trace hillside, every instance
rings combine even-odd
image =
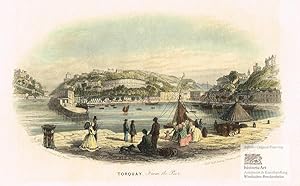
[[[230,92],[234,92],[240,84],[243,84],[247,79],[247,78],[246,74],[242,73],[238,73],[237,71],[232,71],[227,75],[225,75],[217,79],[217,85],[213,86],[211,90],[225,90]]]
[[[45,92],[40,82],[37,81],[30,75],[25,71],[20,69],[16,69],[14,73],[13,85],[14,89],[14,94],[26,94],[30,96],[30,95],[35,97],[39,96],[43,96]]]
[[[266,67],[259,71],[255,72],[253,72],[249,78],[245,83],[240,85],[238,88],[238,90],[243,90],[262,89],[280,89],[280,82],[278,78],[277,79],[278,69],[277,70],[276,66],[269,66],[271,67]]]
[[[75,77],[69,79],[59,85],[51,94],[52,94],[66,86],[73,87],[75,91],[75,96],[86,96],[90,97],[97,96],[125,96],[129,95],[145,97],[148,96],[158,96],[160,91],[177,91],[178,82],[180,81],[180,78],[173,76],[156,73],[147,71],[137,70],[111,71],[103,71],[95,70],[89,73],[84,73]],[[145,87],[136,88],[132,88],[121,85],[114,87],[109,89],[105,88],[105,82],[113,80],[119,80],[121,79],[127,79],[140,80],[145,83]],[[197,89],[197,84],[194,80],[190,79],[184,79],[181,85],[181,89]]]

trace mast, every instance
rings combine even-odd
[[[183,72],[183,75],[180,80],[178,85],[179,93],[177,104],[177,108],[172,122],[176,121],[177,125],[186,120],[187,119],[189,119],[186,113],[187,111],[183,104],[181,102],[181,91],[182,89],[181,84],[183,79],[185,75]]]

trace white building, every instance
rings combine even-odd
[[[76,79],[80,77],[80,75],[79,74],[75,74],[74,77]]]
[[[276,64],[276,56],[273,55],[267,58],[265,58],[265,67],[275,66]]]
[[[258,64],[257,62],[253,67],[253,71],[254,73],[260,71],[261,69],[261,68]]]
[[[56,92],[55,97],[59,99],[61,103],[65,104],[74,105],[75,101],[74,92],[72,88],[65,88],[67,89],[58,90],[60,91]]]
[[[137,88],[146,87],[146,85],[145,81],[134,79],[115,79],[117,80],[113,80],[105,81],[103,83],[103,90],[107,90],[112,89],[119,86],[123,85],[128,88]]]
[[[64,81],[65,82],[71,79],[71,75],[68,71],[65,76]]]
[[[179,97],[179,92],[160,92],[160,101],[164,102],[168,102],[177,101]],[[188,91],[184,92],[181,92],[181,100],[189,100],[190,98],[190,92],[186,92]]]

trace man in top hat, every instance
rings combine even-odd
[[[124,122],[123,127],[124,137],[124,141],[127,142],[128,142],[128,138],[129,128],[127,121],[129,120],[125,119]]]
[[[153,119],[154,123],[153,122],[152,127],[150,133],[152,135],[151,139],[152,143],[152,145],[155,151],[157,148],[157,143],[159,136],[160,124],[156,121],[158,121],[158,118],[156,117]]]

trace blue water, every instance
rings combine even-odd
[[[137,131],[144,129],[150,130],[153,122],[152,120],[155,116],[159,118],[159,123],[163,125],[171,122],[175,111],[175,103],[161,103],[157,105],[131,104],[127,115],[123,115],[122,109],[125,104],[116,104],[117,109],[110,106],[103,109],[99,109],[100,105],[89,109],[89,116],[91,120],[93,116],[97,116],[100,129],[108,129],[115,132],[122,132],[122,126],[124,119],[133,120],[135,120],[135,123]],[[65,119],[60,115],[48,109],[47,103],[50,100],[46,99],[16,99],[14,104],[18,119],[19,124],[25,127],[26,131],[31,135],[42,134],[41,126],[45,124],[52,124],[56,125],[56,132],[79,130],[83,130],[84,121],[78,122],[72,121]],[[186,104],[188,110],[195,110],[197,113],[188,113],[189,117],[193,119],[201,118],[203,122],[209,125],[214,123],[215,120],[222,122],[219,117],[223,110],[208,109],[210,110],[202,109]],[[263,111],[255,111],[248,113],[255,119],[262,119],[280,115],[279,111],[269,111],[265,110]],[[137,110],[138,108],[142,110]]]

